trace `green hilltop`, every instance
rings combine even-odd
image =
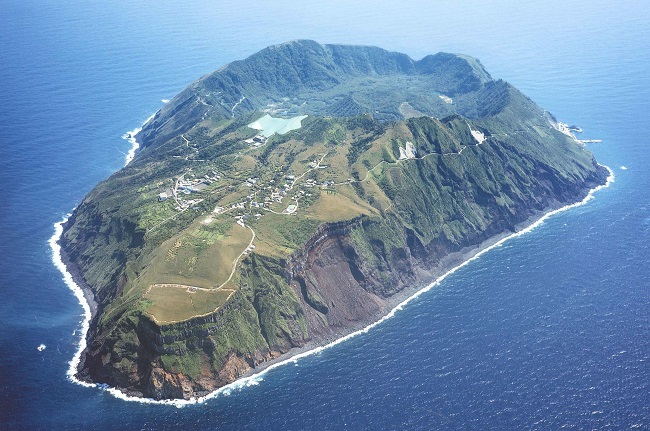
[[[468,255],[480,245],[540,216],[543,212],[582,199],[591,187],[604,182],[608,172],[550,115],[508,83],[492,79],[477,59],[443,52],[415,61],[406,55],[372,47],[318,44],[312,41],[296,41],[264,49],[244,60],[233,62],[191,84],[161,109],[136,137],[142,145],[133,162],[94,188],[71,215],[61,240],[67,265],[97,304],[79,372],[81,379],[111,384],[135,395],[157,398],[186,398],[204,394],[302,345],[320,343],[379,319],[396,301]]]

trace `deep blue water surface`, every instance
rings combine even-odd
[[[353,2],[349,1],[255,2],[251,1],[193,2],[109,0],[105,2],[0,0],[0,405],[0,428],[15,429],[367,430],[502,429],[650,429],[650,183],[649,126],[650,8],[641,2],[555,0],[524,6],[508,1]],[[372,44],[407,53],[416,58],[440,51],[462,52],[479,58],[494,77],[506,79],[564,122],[581,125],[585,136],[604,140],[590,147],[600,161],[615,170],[617,180],[586,205],[554,216],[531,233],[513,240],[474,261],[373,330],[319,354],[269,372],[258,385],[237,390],[197,406],[182,408],[125,402],[97,389],[77,386],[66,379],[66,370],[77,345],[81,308],[52,263],[48,242],[54,227],[94,185],[122,166],[129,144],[120,136],[136,127],[193,79],[269,45],[297,38],[312,38],[324,43]]]

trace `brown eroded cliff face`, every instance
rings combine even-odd
[[[412,230],[404,229],[401,247],[391,247],[373,235],[376,230],[377,221],[362,219],[350,221],[347,229],[341,229],[339,225],[323,234],[315,235],[302,253],[295,255],[288,263],[292,288],[299,298],[308,328],[309,340],[317,344],[321,344],[366,326],[382,317],[400,302],[448,270],[458,265],[485,247],[535,221],[544,214],[543,207],[548,211],[583,199],[590,189],[605,181],[608,172],[603,168],[580,187],[563,189],[559,200],[549,196],[544,202],[521,206],[509,217],[496,219],[484,230],[467,237],[461,243],[440,239],[424,245]],[[367,253],[372,249],[372,257]]]

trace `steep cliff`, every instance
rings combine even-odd
[[[322,343],[379,319],[398,301],[477,250],[481,244],[508,233],[553,209],[582,199],[590,189],[604,182],[608,174],[576,140],[561,132],[554,118],[505,81],[493,80],[477,60],[465,56],[440,53],[415,61],[407,56],[371,47],[321,45],[311,41],[299,41],[268,48],[242,61],[232,63],[190,85],[148,122],[137,137],[143,146],[132,163],[97,186],[77,208],[65,227],[61,242],[67,266],[97,303],[79,373],[80,378],[115,386],[135,395],[157,398],[186,398],[205,394],[297,348]]]

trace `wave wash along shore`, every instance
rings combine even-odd
[[[83,315],[78,348],[70,361],[67,376],[70,381],[85,387],[101,389],[122,400],[149,404],[170,405],[178,408],[201,403],[221,395],[228,395],[234,390],[257,385],[263,380],[262,376],[271,370],[290,363],[294,364],[300,359],[323,351],[359,335],[364,334],[401,311],[409,303],[442,282],[447,277],[489,251],[500,246],[510,239],[518,237],[532,231],[550,217],[556,214],[585,204],[592,199],[597,191],[609,187],[615,178],[614,172],[609,167],[602,165],[610,172],[606,183],[590,190],[582,200],[544,213],[515,233],[502,237],[495,237],[480,245],[458,265],[448,270],[433,281],[399,303],[377,321],[328,343],[320,346],[297,349],[289,352],[287,357],[271,361],[241,378],[202,397],[192,398],[188,400],[158,400],[147,398],[130,396],[118,389],[104,384],[90,383],[77,379],[75,375],[83,352],[87,346],[87,336],[92,318],[91,305],[85,294],[92,295],[92,292],[85,292],[75,281],[73,276],[68,270],[63,260],[59,241],[63,232],[63,227],[71,214],[67,214],[62,220],[54,224],[54,233],[49,242],[52,252],[53,263],[63,276],[63,280],[72,291],[82,307]],[[131,162],[139,146],[134,136],[153,118],[153,114],[138,128],[126,133],[123,137],[131,143],[132,147],[127,154],[125,166]]]

